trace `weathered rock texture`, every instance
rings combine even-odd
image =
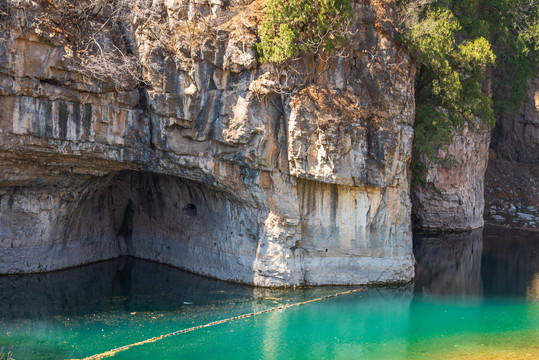
[[[498,156],[513,161],[525,163],[539,163],[539,73],[536,77],[528,82],[528,90],[526,99],[520,107],[519,113],[511,117],[503,117],[498,119],[495,130],[493,133],[493,145]]]
[[[418,228],[428,231],[470,230],[482,227],[484,223],[483,217],[484,209],[484,178],[488,160],[488,149],[490,141],[490,131],[482,126],[479,120],[474,125],[467,125],[453,134],[453,141],[446,150],[438,152],[440,157],[455,160],[453,165],[444,165],[428,159],[422,159],[426,165],[425,178],[426,186],[418,186],[412,193],[413,212],[414,221]]]
[[[174,34],[195,33],[187,19],[206,14],[209,19],[227,15],[224,20],[189,43],[170,37],[166,43],[154,37],[160,26],[136,17],[125,29],[126,46],[141,64],[145,86],[90,77],[71,54],[75,46],[70,35],[47,23],[45,14],[55,23],[54,8],[33,5],[10,9],[5,28],[0,31],[0,104],[0,273],[37,272],[58,269],[128,254],[165,263],[217,278],[265,286],[407,281],[413,277],[408,171],[414,113],[413,70],[407,53],[394,42],[391,18],[367,1],[354,2],[355,23],[348,57],[317,65],[325,69],[316,86],[307,86],[313,78],[314,59],[306,56],[293,64],[307,83],[300,92],[292,90],[293,76],[269,65],[259,66],[253,49],[261,1],[230,2],[166,1],[162,10],[163,20],[175,29]],[[99,44],[112,52],[112,32],[104,32]],[[97,28],[110,25],[95,14],[90,17]]]

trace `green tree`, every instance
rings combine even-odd
[[[402,15],[405,43],[417,56],[419,69],[416,84],[416,146],[420,152],[433,157],[439,147],[450,142],[453,128],[464,120],[472,120],[475,115],[491,126],[497,117],[515,113],[525,98],[528,79],[535,75],[539,61],[539,1],[535,0],[404,0]],[[492,86],[492,100],[482,91],[487,68],[496,58],[495,67],[489,76]]]
[[[279,63],[296,56],[301,52],[311,53],[332,52],[345,43],[347,30],[352,17],[352,8],[349,0],[268,0],[266,6],[263,22],[259,30],[260,41],[257,46],[261,62],[275,62]]]
[[[427,10],[420,20],[411,25],[405,35],[404,40],[408,47],[416,56],[418,71],[416,82],[416,104],[415,147],[421,153],[434,160],[441,145],[447,144],[451,141],[454,128],[466,121],[471,121],[477,117],[492,125],[495,119],[491,100],[482,90],[487,67],[495,63],[495,56],[488,40],[481,36],[474,38],[462,33],[462,27],[451,10],[443,8],[433,8]]]
[[[539,61],[539,0],[402,0],[401,14],[403,33],[403,42],[416,54],[418,67],[416,82],[416,115],[414,148],[416,152],[412,165],[414,183],[421,182],[424,165],[420,162],[418,154],[425,155],[432,160],[445,161],[437,158],[438,150],[451,141],[453,132],[464,122],[478,116],[484,123],[493,126],[496,118],[514,115],[525,98],[528,80],[536,74]],[[495,58],[495,63],[488,75],[492,99],[483,92],[487,67],[493,64]]]

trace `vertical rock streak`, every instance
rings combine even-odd
[[[156,33],[133,23],[132,45],[141,65],[146,84],[143,88],[119,86],[81,76],[73,59],[69,57],[69,45],[56,30],[39,26],[43,9],[33,6],[12,11],[7,28],[1,28],[0,70],[0,273],[35,272],[58,269],[127,254],[177,266],[205,275],[263,286],[274,286],[409,281],[413,276],[408,167],[411,154],[412,127],[414,115],[413,68],[408,55],[391,37],[395,30],[389,18],[382,19],[381,10],[366,1],[353,2],[355,18],[347,57],[317,64],[317,84],[309,87],[315,60],[307,54],[294,62],[288,72],[280,73],[273,65],[258,66],[253,48],[256,41],[255,21],[260,15],[260,1],[231,1],[207,6],[199,1],[164,1],[167,20],[178,29],[189,25],[181,14],[187,10],[187,18],[229,16],[187,49],[172,39],[166,44],[153,38]],[[307,82],[300,92],[285,90],[296,72]],[[26,25],[18,20],[26,15]]]

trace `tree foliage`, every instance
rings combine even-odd
[[[462,34],[462,26],[452,11],[446,8],[433,7],[426,10],[420,20],[412,24],[405,35],[404,41],[416,56],[419,69],[416,84],[416,112],[415,141],[417,150],[432,159],[436,157],[440,145],[447,144],[451,141],[454,127],[466,121],[472,121],[476,116],[492,125],[494,121],[491,99],[481,91],[487,66],[495,64],[495,56],[488,40],[483,37],[473,38]]]
[[[493,95],[495,113],[499,117],[511,117],[516,114],[527,93],[528,80],[536,75],[539,62],[539,1],[535,0],[474,0],[477,15],[473,17],[469,16],[469,28],[478,31],[482,31],[485,37],[489,38],[497,55],[496,73],[493,79]],[[475,22],[480,21],[486,24],[483,28],[478,28]]]
[[[316,53],[323,51],[331,52],[345,44],[347,29],[352,18],[352,8],[349,0],[267,0],[263,23],[259,30],[260,41],[257,47],[261,62],[281,62],[294,57],[301,52]]]
[[[418,68],[416,83],[416,101],[415,150],[433,160],[443,160],[437,158],[438,150],[451,141],[453,132],[466,121],[480,118],[485,124],[494,125],[495,119],[515,112],[525,98],[528,79],[536,74],[539,57],[539,0],[403,0],[401,14],[403,33],[402,40],[416,56]],[[491,87],[486,86],[487,72]]]

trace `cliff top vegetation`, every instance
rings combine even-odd
[[[472,127],[479,118],[485,128],[493,126],[497,118],[515,113],[525,98],[527,82],[536,73],[539,51],[539,2],[534,0],[401,0],[401,19],[402,41],[415,55],[417,61],[416,96],[415,149],[418,156],[414,156],[415,182],[422,183],[421,174],[424,167],[421,155],[450,166],[455,160],[437,156],[452,139],[453,133],[466,123]]]
[[[264,14],[264,21],[259,30],[261,41],[258,45],[261,62],[281,62],[296,56],[301,52],[317,54],[323,52],[332,52],[341,47],[345,43],[353,15],[351,5],[348,0],[268,0]]]

